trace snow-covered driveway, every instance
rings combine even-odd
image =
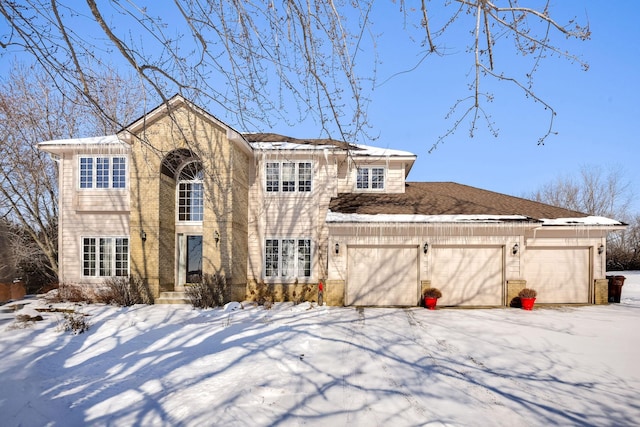
[[[278,304],[271,310],[247,306],[241,310],[199,310],[178,306],[139,306],[124,308],[94,305],[80,307],[93,324],[87,333],[74,335],[56,330],[61,314],[44,312],[45,320],[25,329],[10,329],[11,322],[0,323],[0,423],[4,426],[148,425],[193,426],[214,425],[237,426],[290,425],[355,426],[482,425],[498,426],[551,425],[634,425],[640,418],[640,275],[628,272],[621,305],[543,308],[530,312],[514,309],[454,310],[312,307],[305,305]]]

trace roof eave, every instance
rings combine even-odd
[[[115,135],[109,135],[104,137],[105,141],[100,141],[100,138],[83,138],[60,140],[42,141],[35,146],[41,151],[49,153],[58,154],[67,152],[82,151],[86,151],[100,149],[110,149],[117,148],[126,150],[130,149],[130,145],[127,142]]]

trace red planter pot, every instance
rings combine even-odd
[[[521,301],[522,309],[527,310],[532,310],[535,302],[536,298],[521,298]]]
[[[435,310],[435,309],[437,302],[437,298],[435,298],[425,297],[424,300],[425,307],[429,309],[430,310]]]

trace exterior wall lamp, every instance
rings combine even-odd
[[[142,229],[141,228],[140,235],[141,239],[144,243],[147,239],[147,236],[145,231]]]
[[[426,254],[427,254],[429,247],[429,245],[426,241],[423,246],[423,253]]]
[[[519,249],[519,244],[518,243],[514,244],[514,245],[512,249],[512,254],[515,255],[518,253]]]
[[[598,254],[600,255],[604,252],[605,248],[603,244],[601,243],[598,247]]]
[[[335,248],[335,254],[338,255],[339,253],[340,247],[339,243],[335,243],[334,250]]]

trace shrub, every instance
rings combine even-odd
[[[425,298],[441,298],[442,294],[440,290],[436,288],[426,288],[423,294],[424,299]]]
[[[263,281],[257,283],[255,290],[251,290],[251,300],[259,305],[263,305],[266,309],[270,309],[275,299],[275,296],[272,287]]]
[[[220,274],[204,274],[199,282],[186,286],[186,293],[192,305],[196,308],[210,308],[224,305],[229,299],[229,290],[228,281],[224,275]]]
[[[54,302],[87,302],[91,301],[91,297],[88,294],[83,286],[74,284],[70,284],[60,283],[57,288],[51,291],[47,294],[47,298]]]
[[[533,289],[528,288],[524,288],[519,292],[518,297],[523,298],[536,298],[537,294],[537,292]]]
[[[305,301],[311,301],[313,297],[312,294],[313,289],[309,284],[305,284],[300,287],[296,285],[292,293],[292,302],[296,305],[301,303]]]
[[[17,314],[14,323],[7,327],[7,330],[24,329],[32,326],[38,321],[43,321],[43,317],[40,315],[32,316],[28,314]]]
[[[137,304],[153,304],[153,297],[145,281],[139,277],[134,277],[118,276],[105,279],[103,289],[96,297],[96,301],[119,306],[129,306]]]
[[[71,332],[76,335],[84,332],[88,330],[90,326],[89,322],[86,320],[86,316],[82,313],[76,312],[70,313],[64,313],[62,320],[59,324],[58,329],[64,332]]]

